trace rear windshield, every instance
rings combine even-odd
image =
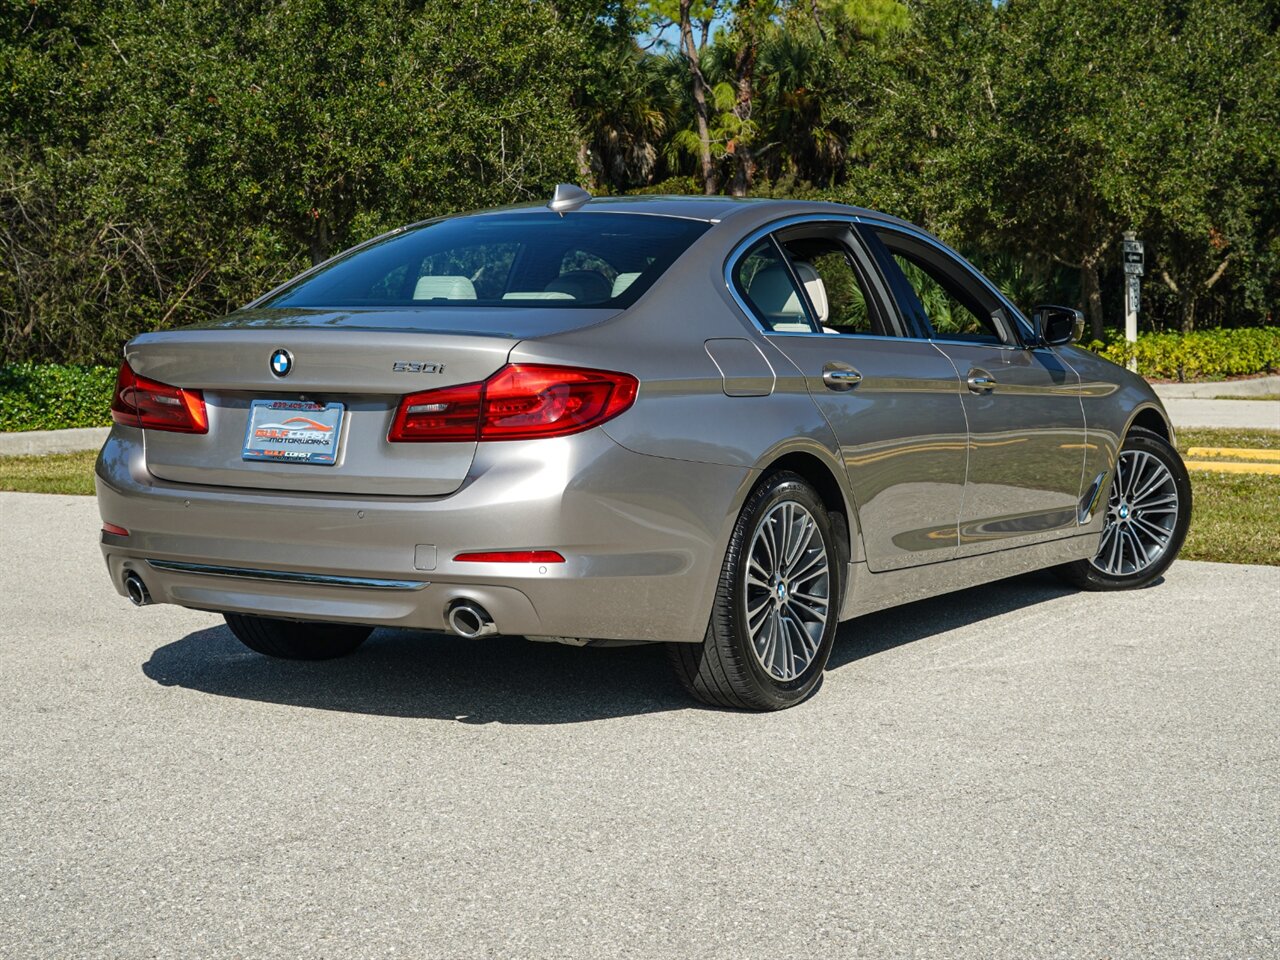
[[[553,306],[557,308],[630,306],[709,226],[706,222],[635,214],[571,213],[565,216],[550,213],[500,214],[454,218],[416,227],[347,256],[290,287],[263,305],[271,307],[520,306]]]

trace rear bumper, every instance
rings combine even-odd
[[[463,487],[448,496],[428,499],[340,496],[177,484],[154,479],[145,468],[142,431],[117,425],[102,450],[96,469],[101,519],[128,529],[129,537],[102,534],[102,548],[113,583],[121,594],[128,571],[141,575],[154,601],[213,611],[442,630],[447,607],[457,599],[472,599],[486,608],[503,634],[697,642],[703,636],[730,526],[751,475],[746,469],[645,456],[622,448],[598,430],[563,439],[481,445]],[[455,563],[456,553],[487,549],[555,549],[567,559],[563,564]]]

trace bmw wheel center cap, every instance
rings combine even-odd
[[[270,367],[273,374],[278,377],[284,377],[290,372],[293,363],[293,359],[290,353],[284,349],[278,349],[271,355],[270,362]]]

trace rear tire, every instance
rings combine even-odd
[[[702,644],[669,643],[669,656],[680,682],[696,699],[713,706],[764,711],[784,709],[804,700],[818,684],[831,652],[838,623],[841,576],[833,528],[822,501],[812,487],[797,474],[783,471],[767,478],[747,500],[734,527],[718,583],[712,615]]]
[[[242,614],[226,613],[224,617],[233,634],[248,648],[258,653],[275,658],[299,660],[324,660],[345,656],[355,651],[371,634],[372,627],[333,623],[289,621]]]
[[[1150,431],[1135,426],[1126,437],[1119,453],[1120,462],[1108,493],[1104,531],[1097,556],[1058,567],[1056,571],[1070,583],[1084,590],[1109,591],[1143,588],[1158,579],[1173,562],[1184,542],[1192,513],[1192,492],[1188,473],[1179,454],[1166,439]]]

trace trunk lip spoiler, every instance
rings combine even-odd
[[[146,564],[156,570],[240,579],[301,584],[309,584],[385,590],[414,591],[430,586],[430,581],[388,579],[236,567],[147,558]]]

